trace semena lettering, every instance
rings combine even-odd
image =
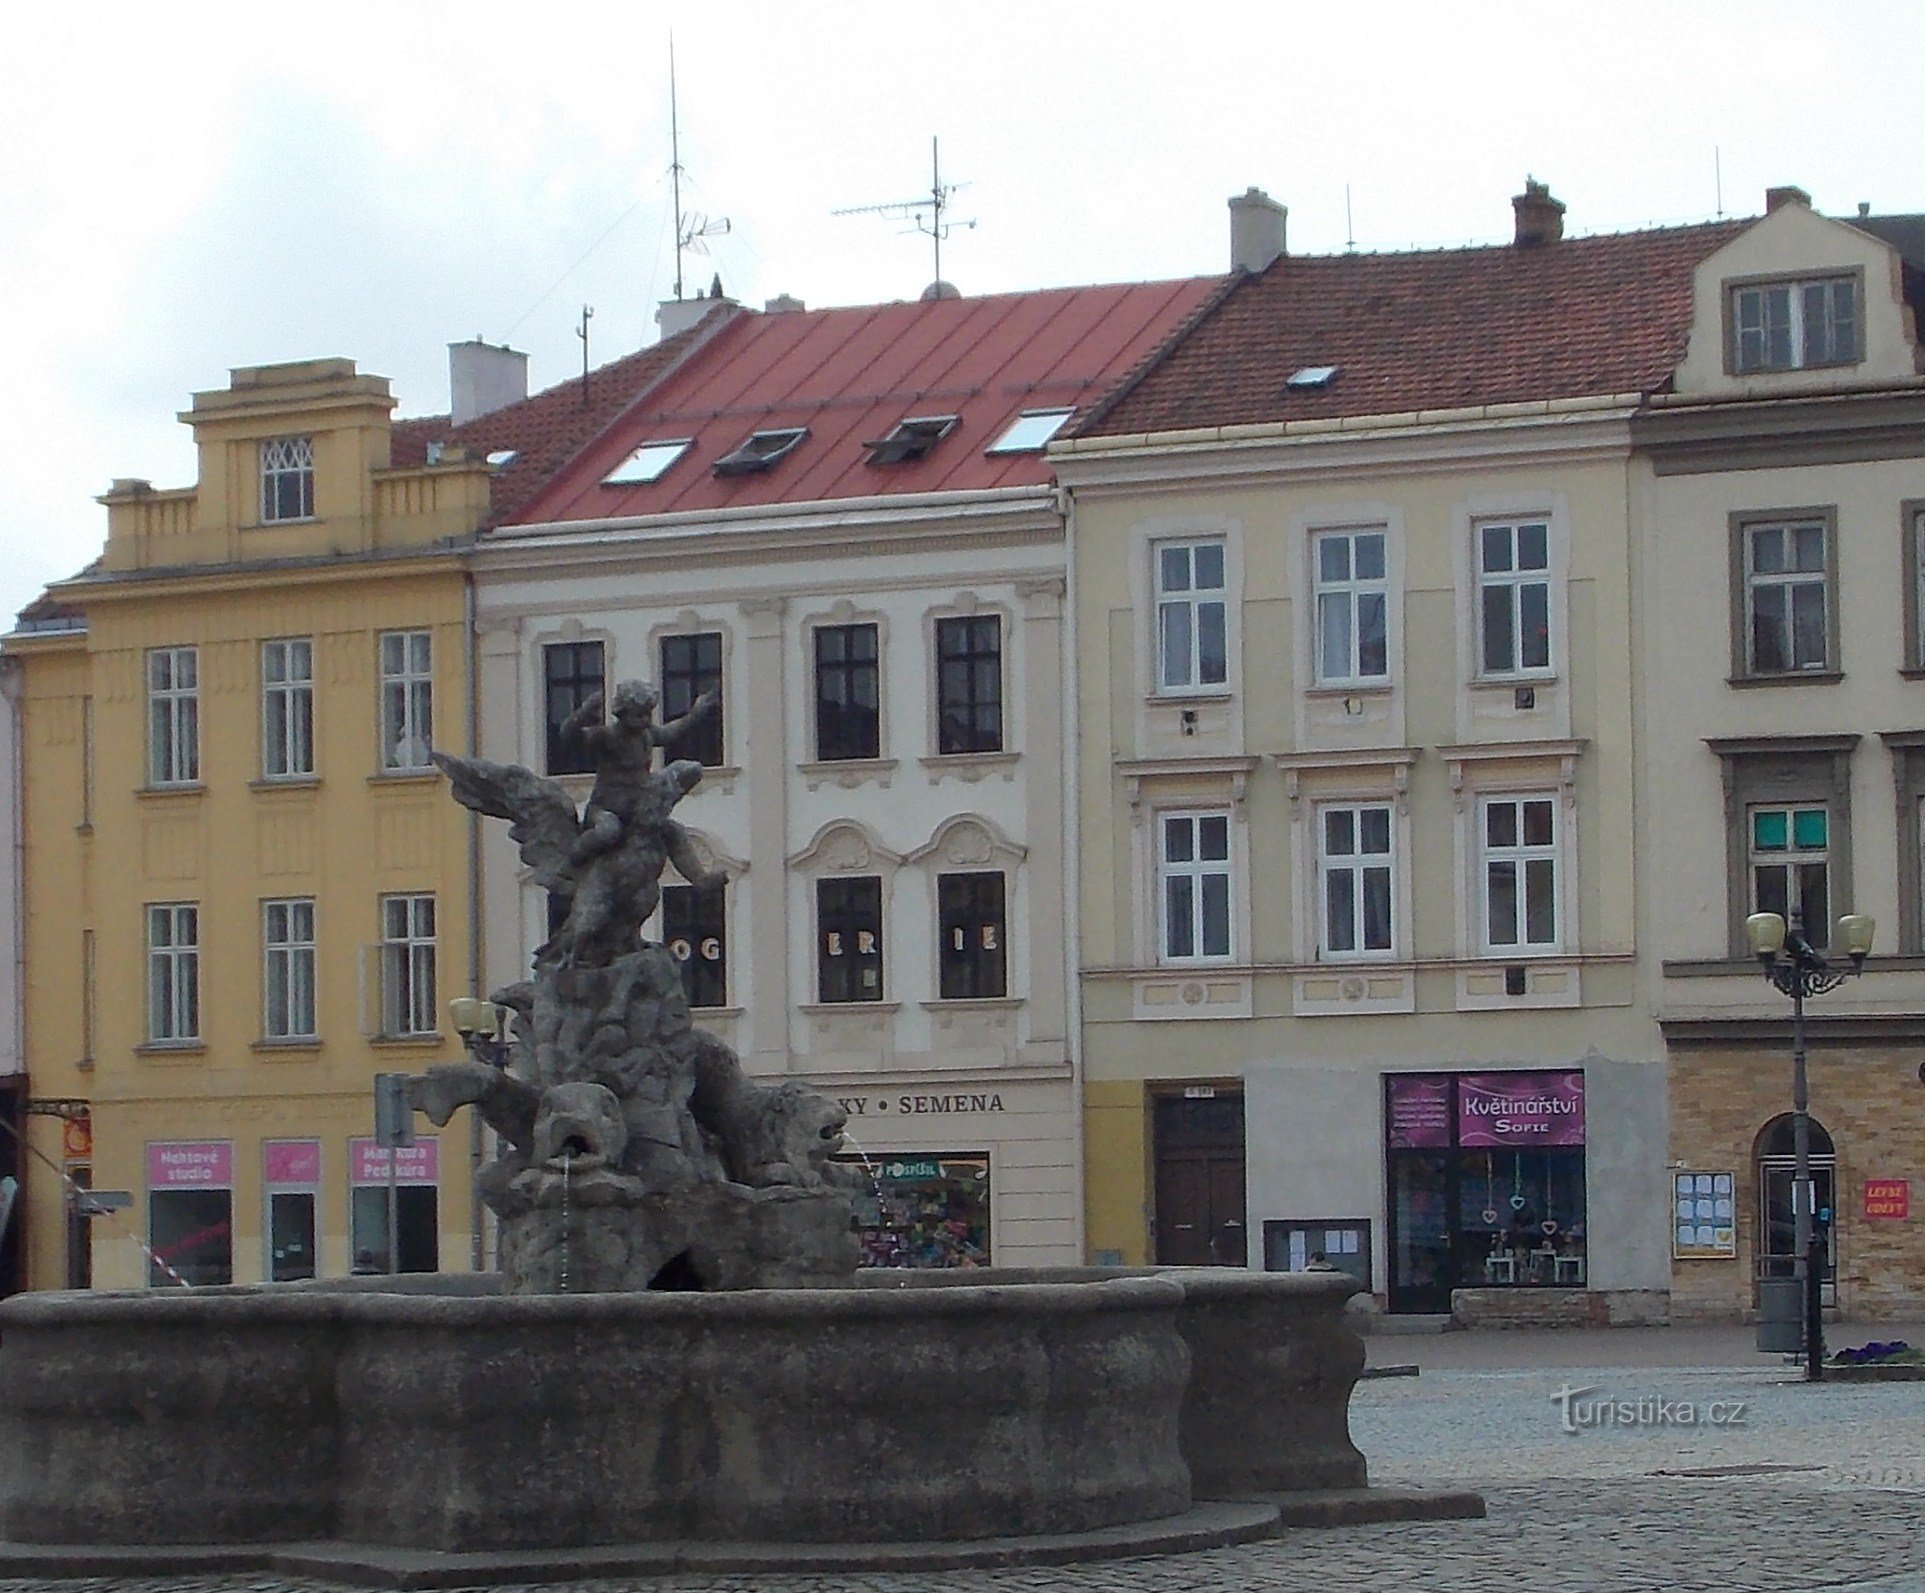
[[[1000,1092],[958,1092],[943,1094],[905,1094],[894,1098],[862,1096],[838,1097],[838,1103],[851,1118],[868,1117],[872,1110],[878,1115],[912,1115],[1005,1112],[1005,1107]]]

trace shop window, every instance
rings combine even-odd
[[[720,631],[665,635],[660,642],[661,722],[668,725],[686,715],[701,696],[712,691],[718,698],[713,712],[675,743],[674,757],[692,759],[709,768],[724,765],[722,638]]]
[[[543,665],[546,772],[552,775],[593,772],[594,762],[575,717],[588,698],[606,693],[605,656],[602,642],[549,643],[542,649]]]
[[[941,874],[937,881],[940,937],[940,995],[945,1001],[1002,997],[1007,995],[1005,877],[1000,871]]]
[[[402,1273],[434,1273],[438,1268],[438,1192],[434,1187],[404,1186],[394,1190],[395,1230],[399,1236],[397,1265],[392,1269]],[[352,1269],[356,1274],[387,1273],[389,1268],[389,1191],[383,1186],[361,1186],[351,1191],[351,1225]]]
[[[161,1189],[149,1193],[149,1283],[152,1287],[225,1285],[233,1281],[232,1252],[232,1192],[228,1189]]]
[[[382,769],[391,772],[430,770],[433,730],[432,697],[432,639],[429,631],[384,632],[379,641],[381,707]]]
[[[1001,616],[989,614],[939,618],[936,622],[938,755],[999,752],[1003,745]]]
[[[686,998],[691,1009],[713,1009],[727,1006],[726,883],[720,883],[704,888],[669,884],[662,888],[662,939],[679,964]]]
[[[311,639],[301,638],[264,642],[261,663],[263,778],[282,779],[309,776],[314,773],[313,663]]]
[[[817,761],[872,759],[880,756],[880,685],[879,630],[875,623],[818,626],[814,629],[815,731]]]
[[[263,1187],[266,1197],[266,1274],[269,1281],[284,1282],[315,1278],[318,1270],[318,1192],[321,1176],[321,1151],[319,1141],[269,1141],[263,1142]]]
[[[883,1000],[882,883],[879,875],[822,879],[817,882],[818,1002],[829,1005]]]
[[[870,1189],[856,1198],[856,1221],[863,1266],[908,1268],[981,1267],[990,1265],[991,1162],[986,1154],[946,1155],[933,1156],[885,1156],[867,1163],[853,1157],[842,1160],[865,1171]]]

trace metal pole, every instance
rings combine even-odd
[[[1823,1345],[1821,1295],[1822,1265],[1816,1252],[1815,1193],[1811,1180],[1808,1087],[1804,1011],[1804,968],[1794,968],[1791,995],[1793,1006],[1794,1206],[1794,1275],[1800,1283],[1804,1317],[1803,1335],[1807,1381],[1823,1379]],[[1795,958],[1801,965],[1806,955],[1801,933]]]
[[[387,1215],[388,1239],[388,1263],[387,1270],[390,1275],[398,1274],[398,1147],[391,1147],[387,1150],[388,1162]]]

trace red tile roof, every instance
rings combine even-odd
[[[1115,435],[1299,419],[1366,415],[1663,389],[1684,352],[1691,316],[1691,276],[1698,263],[1752,223],[1735,221],[1556,241],[1535,247],[1500,246],[1406,253],[1281,257],[1263,272],[1241,279],[1151,366],[1143,369],[1077,430],[1079,435]],[[1337,366],[1337,376],[1325,387],[1287,388],[1292,373],[1312,366]]]
[[[1045,484],[1051,473],[1041,453],[987,455],[984,450],[1022,410],[1054,408],[1089,409],[1205,301],[1222,279],[1210,278],[736,316],[701,350],[602,431],[566,469],[503,518],[519,523],[707,510],[725,507]],[[905,417],[954,414],[958,423],[923,459],[873,465],[864,444],[884,437]],[[712,466],[755,431],[807,427],[804,441],[766,471],[717,477]],[[603,486],[603,478],[644,442],[687,438],[693,445],[655,483]]]

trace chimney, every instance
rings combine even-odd
[[[1512,198],[1515,220],[1514,244],[1519,247],[1534,247],[1554,243],[1561,239],[1566,205],[1552,197],[1547,185],[1527,176],[1524,192]]]
[[[803,312],[806,308],[803,301],[791,295],[785,293],[765,301],[765,312],[771,314]]]
[[[718,274],[713,283],[710,295],[705,297],[698,291],[692,298],[661,301],[656,312],[656,317],[660,338],[665,340],[696,325],[708,316],[711,311],[723,305],[733,305],[735,301],[730,300],[723,294]]]
[[[1810,209],[1812,197],[1803,189],[1794,185],[1785,185],[1767,188],[1765,197],[1767,214],[1775,212],[1785,205],[1795,203]]]
[[[1232,197],[1228,202],[1231,215],[1231,270],[1260,273],[1286,253],[1287,208],[1252,186],[1243,195]]]
[[[505,346],[493,346],[478,338],[449,345],[452,424],[457,426],[527,398],[527,355]]]

